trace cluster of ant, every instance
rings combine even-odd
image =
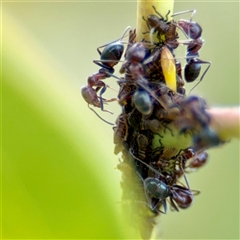
[[[218,144],[219,140],[216,134],[209,129],[210,118],[206,111],[206,103],[202,98],[195,96],[186,97],[181,64],[176,59],[174,51],[180,45],[187,45],[186,62],[184,70],[184,78],[186,82],[193,82],[199,77],[202,63],[208,65],[196,85],[203,79],[211,64],[210,62],[199,59],[199,50],[205,41],[201,38],[202,30],[200,25],[192,20],[195,10],[186,11],[172,15],[172,17],[189,12],[193,13],[190,20],[168,21],[169,12],[164,18],[153,6],[155,13],[142,20],[146,22],[149,31],[142,34],[149,34],[149,41],[143,39],[139,42],[135,42],[136,32],[128,27],[121,38],[117,40],[102,46],[97,49],[100,55],[100,60],[93,60],[97,65],[101,67],[99,71],[88,78],[88,85],[82,88],[82,96],[89,105],[99,108],[103,111],[108,112],[104,107],[105,103],[117,100],[122,107],[122,111],[113,127],[114,134],[115,154],[122,153],[122,159],[117,168],[121,170],[126,184],[128,176],[126,169],[130,169],[130,174],[134,171],[139,179],[139,183],[145,192],[145,203],[155,215],[167,212],[167,199],[172,209],[176,210],[188,208],[192,204],[194,196],[199,192],[191,190],[185,174],[203,166],[207,162],[208,154],[204,151],[207,147]],[[165,137],[161,134],[169,130],[173,136],[170,128],[173,122],[179,130],[179,134],[189,134],[193,136],[194,144],[183,149],[177,149],[173,147],[165,147],[161,140]],[[102,97],[108,86],[103,80],[110,77],[116,78],[120,88],[117,98],[107,99]],[[125,77],[117,77],[114,73],[114,66],[119,63],[124,52],[124,45],[123,38],[129,33],[129,38],[124,56],[124,61],[119,72]],[[186,40],[179,40],[178,29],[186,36]],[[178,181],[182,175],[185,180],[185,185]],[[158,38],[157,42],[153,42],[153,34]],[[90,108],[104,121],[111,124],[105,120],[94,110]],[[158,144],[153,144],[156,135],[158,139]],[[132,197],[125,195],[125,201]],[[103,52],[99,50],[104,46]]]

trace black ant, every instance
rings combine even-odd
[[[124,48],[122,40],[130,29],[128,26],[120,39],[114,41],[107,44],[101,46],[96,49],[100,55],[100,60],[93,60],[94,63],[101,67],[98,72],[88,77],[88,85],[81,88],[81,92],[84,99],[87,103],[94,106],[99,108],[103,111],[111,113],[110,111],[104,109],[103,104],[106,102],[118,101],[114,98],[109,100],[102,98],[103,93],[105,92],[108,86],[102,81],[107,78],[112,76],[115,77],[113,74],[114,72],[114,67],[120,60],[124,51]],[[94,110],[89,107],[99,117],[104,121],[108,123],[108,122],[101,118]],[[101,89],[99,96],[97,96],[97,92]],[[105,47],[101,53],[100,49],[104,47]]]
[[[202,30],[201,26],[197,23],[192,21],[192,17],[195,13],[194,11],[191,17],[190,21],[182,19],[178,21],[178,24],[188,38],[192,39],[186,43],[182,43],[187,45],[187,49],[186,58],[187,63],[184,70],[184,75],[185,79],[187,82],[191,82],[195,81],[198,77],[200,73],[201,69],[201,64],[209,64],[200,78],[198,83],[191,89],[191,91],[202,81],[205,75],[209,69],[211,65],[211,62],[199,59],[199,51],[204,43],[204,40],[200,38],[202,34]]]
[[[191,190],[185,187],[178,185],[169,186],[165,181],[165,176],[157,170],[151,166],[140,159],[133,155],[132,151],[130,148],[130,153],[133,158],[146,166],[157,175],[154,177],[148,177],[144,179],[141,175],[137,172],[139,176],[143,183],[144,187],[145,194],[148,202],[148,205],[152,211],[154,211],[159,212],[164,214],[168,211],[167,210],[166,198],[170,197],[170,203],[173,208],[177,211],[179,211],[178,208],[182,208],[183,209],[187,208],[192,204],[193,200],[194,192],[196,192],[196,194],[200,192],[196,191],[191,191]],[[163,206],[164,211],[162,211],[158,208],[161,203]],[[176,203],[178,206],[178,207],[177,208]]]

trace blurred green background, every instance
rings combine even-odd
[[[136,2],[99,1],[95,2],[2,2],[2,9],[2,224],[2,239],[45,238],[83,239],[90,238],[94,239],[132,238],[136,236],[122,223],[119,209],[121,200],[120,173],[114,169],[118,162],[118,156],[113,155],[113,132],[111,127],[100,120],[89,110],[80,93],[81,86],[86,85],[88,76],[98,71],[98,67],[91,60],[100,58],[95,48],[120,37],[127,26],[135,27],[136,13]],[[239,239],[239,141],[233,140],[224,146],[209,151],[210,160],[206,167],[188,176],[191,187],[201,191],[192,207],[179,213],[169,211],[166,215],[161,217],[157,234],[162,239]],[[194,18],[203,28],[203,37],[206,41],[200,53],[202,60],[211,61],[212,66],[203,81],[193,92],[206,98],[210,106],[231,106],[239,104],[239,3],[224,2],[175,2],[175,12],[191,9],[198,9]],[[114,115],[98,112],[109,121],[114,122],[121,110],[117,103],[111,103],[107,108],[114,111]],[[117,90],[115,79],[109,79],[107,83]],[[116,92],[108,90],[105,97],[115,97]],[[176,55],[183,58],[185,50],[183,46]],[[188,14],[178,17],[188,19]],[[191,84],[186,87],[191,90]]]

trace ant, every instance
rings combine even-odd
[[[133,158],[146,166],[153,172],[156,174],[156,177],[148,177],[144,179],[141,175],[137,172],[139,176],[143,183],[144,187],[145,194],[148,202],[148,205],[152,211],[155,211],[161,213],[166,214],[167,210],[166,198],[170,197],[170,203],[173,208],[177,211],[179,211],[178,208],[182,208],[183,209],[187,208],[192,204],[193,200],[194,192],[185,187],[178,185],[169,186],[164,180],[165,176],[157,170],[151,166],[140,159],[133,155],[133,154],[130,148],[130,153]],[[159,204],[163,205],[164,212],[159,209]],[[198,191],[194,191],[197,193],[199,193]],[[177,208],[176,203],[178,206],[178,207]]]
[[[111,113],[110,111],[104,110],[103,103],[108,102],[117,101],[117,99],[115,98],[108,100],[102,98],[102,95],[106,90],[108,86],[102,81],[107,78],[112,76],[115,77],[113,74],[114,72],[114,67],[120,60],[124,51],[123,41],[122,40],[130,29],[130,27],[127,27],[124,32],[121,38],[112,42],[108,43],[97,48],[97,50],[100,55],[100,60],[93,60],[94,63],[101,67],[98,72],[88,77],[88,85],[81,88],[82,96],[87,103],[94,106],[99,108],[103,111]],[[101,89],[99,96],[97,96],[97,92]],[[104,121],[94,110],[88,107],[93,111]],[[99,50],[104,47],[102,52]]]
[[[139,42],[133,44],[126,53],[126,62],[124,63],[126,72],[125,76],[125,80],[119,80],[118,83],[120,84],[135,85],[137,88],[134,93],[130,92],[129,94],[133,94],[132,101],[139,112],[140,112],[144,115],[150,114],[152,110],[152,101],[150,97],[151,96],[165,108],[168,109],[168,107],[154,92],[150,87],[150,83],[145,77],[145,66],[144,61],[148,56],[148,49],[144,46],[147,44],[143,42]]]
[[[145,20],[148,26],[150,35],[151,42],[153,45],[152,36],[157,31],[157,37],[160,41],[157,43],[153,43],[157,46],[160,46],[161,50],[161,66],[164,78],[167,86],[176,91],[184,95],[185,91],[183,87],[184,83],[182,79],[181,72],[179,72],[179,67],[176,71],[177,63],[174,59],[174,55],[173,50],[177,48],[179,44],[178,39],[177,27],[181,29],[184,32],[177,24],[174,20],[168,22],[168,16],[170,12],[169,10],[166,16],[166,19],[158,12],[154,6],[152,6],[157,15],[152,15],[154,14],[148,16],[147,21],[143,16],[143,20]],[[173,16],[184,13],[186,13],[182,12],[177,14],[171,15]],[[194,10],[189,10],[190,11],[185,11],[190,12]],[[166,46],[163,48],[161,47]]]
[[[205,70],[200,78],[198,83],[191,89],[191,91],[202,81],[205,75],[209,69],[211,65],[211,62],[199,59],[199,51],[204,43],[204,40],[200,38],[202,34],[202,30],[201,26],[197,23],[196,22],[192,22],[192,18],[196,11],[194,11],[190,19],[190,21],[182,19],[178,21],[178,24],[188,38],[192,39],[186,43],[182,43],[188,45],[187,48],[186,59],[187,63],[184,69],[184,76],[186,81],[189,82],[194,82],[199,76],[201,69],[201,65],[204,64],[208,64],[207,68]]]
[[[188,167],[194,170],[195,169],[197,169],[203,166],[207,163],[208,157],[208,153],[206,151],[202,151],[200,152],[199,152],[195,155],[190,163],[189,163],[187,167]]]
[[[202,30],[201,26],[197,23],[192,21],[192,19],[196,12],[196,10],[189,10],[173,14],[172,17],[175,16],[187,13],[192,12],[191,16],[189,21],[182,19],[177,22],[177,25],[174,21],[168,22],[168,16],[170,12],[169,10],[166,16],[166,19],[156,10],[154,6],[153,7],[155,11],[158,16],[154,15],[149,15],[147,21],[143,18],[147,23],[151,30],[150,32],[151,36],[157,30],[157,36],[159,40],[162,44],[165,44],[172,49],[176,49],[181,41],[177,42],[178,35],[176,31],[176,26],[183,32],[186,37],[192,40],[182,44],[188,44],[186,56],[187,62],[184,71],[184,77],[187,82],[191,82],[195,81],[198,77],[200,73],[201,69],[201,64],[208,64],[208,66],[200,78],[198,83],[191,89],[191,91],[200,83],[209,69],[212,62],[202,60],[198,58],[199,56],[198,51],[202,46],[204,42],[201,38]],[[165,37],[165,41],[159,39],[162,33]],[[157,17],[160,16],[160,18]]]

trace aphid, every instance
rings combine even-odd
[[[119,163],[117,164],[116,169],[120,170],[121,171],[126,175],[130,177],[131,177],[134,171],[133,167],[128,163],[125,161],[121,161],[119,158]]]
[[[189,189],[179,185],[175,185],[171,186],[167,185],[164,180],[165,179],[164,175],[151,166],[140,159],[134,156],[130,149],[130,153],[134,159],[140,162],[146,166],[157,175],[154,177],[148,177],[144,179],[142,177],[138,172],[138,174],[140,178],[143,182],[145,194],[148,202],[148,204],[151,210],[154,211],[166,214],[167,208],[166,200],[169,196],[171,206],[177,211],[179,211],[178,208],[187,208],[191,205],[193,201],[193,197],[194,193]],[[159,208],[162,203],[164,211],[161,211]],[[178,207],[176,205],[177,203]]]
[[[123,142],[127,140],[128,132],[128,127],[126,118],[124,113],[123,113],[119,115],[116,121],[116,126],[113,127],[114,134],[114,138],[113,141],[115,145],[115,148],[114,153],[117,154],[122,150],[123,146]]]
[[[138,150],[138,154],[140,158],[145,159],[146,157],[146,152],[148,144],[149,144],[148,139],[144,134],[139,134],[137,137]]]
[[[151,132],[156,133],[158,133],[161,127],[162,127],[161,122],[157,119],[151,119],[153,120],[146,119],[142,119],[141,124],[141,130],[151,130]]]
[[[176,29],[178,27],[176,23],[172,20],[173,21],[168,21],[168,15],[170,14],[170,10],[166,15],[166,19],[158,12],[154,6],[152,6],[157,15],[152,14],[147,17],[147,21],[143,16],[143,20],[146,21],[148,27],[150,31],[149,30],[151,42],[153,45],[152,35],[157,32],[157,37],[159,41],[157,45],[163,46],[161,45],[166,45],[172,49],[178,48],[178,44],[177,40],[178,36]]]

